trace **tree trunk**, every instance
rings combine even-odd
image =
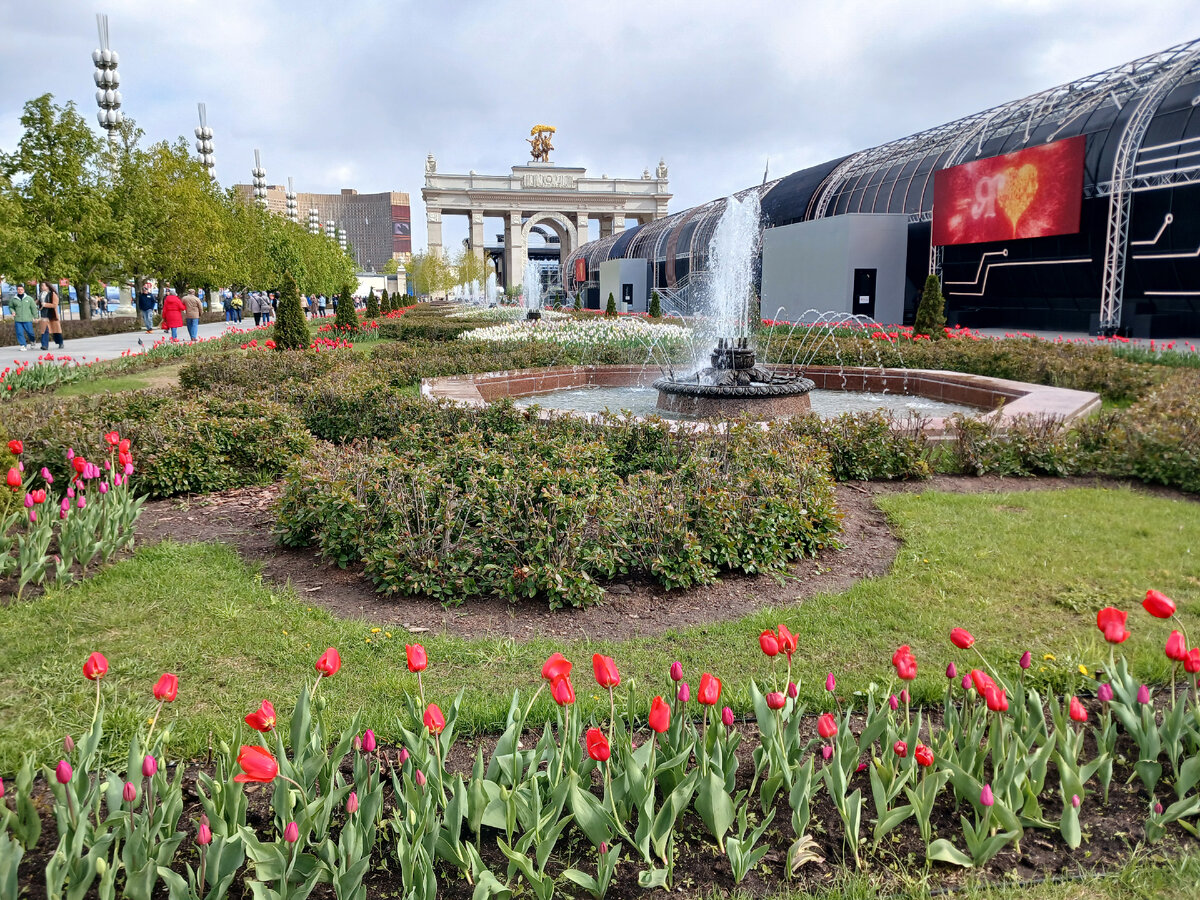
[[[79,289],[77,289],[77,297],[79,308],[79,320],[84,321],[91,320],[91,305],[90,280],[85,280]]]

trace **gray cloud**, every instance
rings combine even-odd
[[[113,47],[120,52],[125,109],[154,140],[192,134],[196,101],[206,101],[215,137],[218,176],[224,185],[248,180],[253,148],[260,148],[272,184],[294,175],[299,190],[407,190],[414,198],[414,245],[424,245],[424,218],[419,198],[425,153],[434,152],[443,171],[503,172],[526,157],[525,135],[536,121],[558,126],[556,161],[611,175],[635,175],[666,157],[677,210],[759,181],[768,155],[773,176],[916,131],[1154,51],[1195,35],[1192,0],[1158,0],[1151,6],[1126,0],[1019,0],[900,3],[866,0],[843,2],[628,2],[541,4],[525,2],[239,2],[235,0],[111,0],[100,7],[109,14]],[[0,148],[11,149],[19,134],[20,105],[45,90],[93,115],[90,51],[96,46],[93,3],[52,0],[35,6],[0,5],[0,31],[8,40],[0,91]],[[447,244],[466,235],[466,223],[447,219]]]

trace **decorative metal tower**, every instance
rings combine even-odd
[[[198,106],[199,119],[200,125],[195,130],[196,142],[195,146],[202,163],[211,178],[215,178],[215,166],[213,136],[213,130],[207,125],[206,106],[202,101]]]
[[[253,182],[253,194],[257,203],[265,209],[268,204],[266,184],[266,172],[261,163],[260,150],[254,149],[255,165],[251,171]]]
[[[299,218],[297,201],[294,189],[293,177],[288,176],[288,189],[286,195],[286,214],[288,219],[294,223],[299,223]]]
[[[315,208],[310,208],[308,214],[308,226],[311,234],[316,235],[320,233],[319,216],[319,210]]]
[[[120,78],[117,70],[119,59],[117,52],[109,48],[109,36],[108,17],[104,14],[97,14],[97,24],[100,44],[100,48],[93,51],[92,58],[95,66],[94,79],[97,89],[95,96],[99,109],[97,116],[100,126],[105,129],[110,140],[115,140],[115,131],[123,123],[123,115],[121,111],[122,99],[119,90]]]
[[[347,239],[347,234],[344,228],[339,226],[337,229],[337,238],[340,248],[344,253],[347,249],[348,242]]]

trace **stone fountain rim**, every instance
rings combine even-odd
[[[671,394],[696,397],[725,398],[781,397],[810,393],[815,387],[815,382],[805,377],[799,377],[787,382],[775,383],[756,382],[748,385],[716,385],[674,380],[668,376],[655,380],[651,386],[660,391]]]

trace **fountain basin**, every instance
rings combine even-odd
[[[1024,417],[1054,418],[1066,422],[1099,410],[1101,402],[1098,394],[949,371],[860,367],[833,367],[811,366],[804,368],[804,377],[813,382],[816,390],[900,394],[959,404],[976,409],[980,416],[994,417],[1002,429],[1007,422]],[[594,387],[630,387],[651,388],[662,373],[656,368],[617,365],[613,366],[567,366],[430,378],[421,381],[421,396],[481,407],[503,397],[524,398],[561,390]],[[921,419],[922,428],[931,438],[947,435],[947,417],[935,415]],[[539,409],[538,414],[542,419],[564,414],[562,410]],[[679,423],[695,430],[713,427],[709,422]],[[599,418],[593,413],[576,413],[587,418]]]

